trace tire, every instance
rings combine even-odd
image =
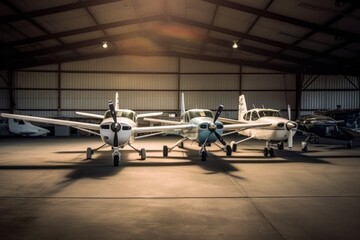
[[[269,155],[270,157],[274,157],[275,155],[274,154],[274,150],[275,149],[271,148],[269,150]]]
[[[113,163],[115,167],[119,166],[119,156],[118,155],[114,155],[113,159]]]
[[[207,152],[206,151],[202,151],[201,154],[201,161],[206,161],[207,159]]]
[[[140,154],[141,160],[145,160],[146,158],[146,151],[143,147],[140,152]]]
[[[277,146],[279,150],[283,150],[284,148],[284,144],[282,140],[281,142],[277,144]]]
[[[233,140],[231,143],[232,152],[236,152],[237,150],[237,145]]]
[[[163,157],[167,157],[168,155],[169,149],[168,151],[168,147],[169,146],[165,145],[163,147]]]
[[[86,159],[89,159],[87,160],[91,159],[93,152],[93,150],[89,147],[88,146],[86,153]]]
[[[263,153],[266,158],[269,154],[269,152],[268,148],[264,148],[264,149]]]
[[[230,145],[226,145],[226,156],[231,156],[232,154],[232,149]]]
[[[302,147],[302,151],[307,152],[308,150],[307,146],[303,148]]]
[[[177,146],[182,149],[184,148],[184,142],[182,142]]]

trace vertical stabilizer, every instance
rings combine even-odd
[[[119,96],[118,92],[116,92],[115,101],[115,110],[118,110],[119,108]]]
[[[240,95],[239,98],[239,105],[238,120],[244,120],[243,117],[244,113],[247,112],[247,108],[246,104],[245,97],[244,95]]]
[[[181,96],[181,117],[185,112],[185,106],[184,93],[182,93]]]

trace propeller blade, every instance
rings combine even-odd
[[[110,100],[108,104],[109,106],[114,123],[112,123],[111,128],[114,133],[114,136],[113,147],[118,147],[118,139],[117,132],[120,131],[121,127],[117,122],[116,112],[112,101]]]
[[[219,141],[225,146],[227,145],[225,141],[222,137],[223,136],[220,136],[215,130],[214,132]]]
[[[289,104],[287,108],[288,112],[288,119],[291,120],[291,108]]]
[[[293,137],[292,130],[289,131],[288,142],[288,147],[290,150],[293,146]]]
[[[215,123],[220,115],[224,107],[222,104],[220,104],[214,118],[214,121],[213,122]]]
[[[111,112],[112,117],[115,123],[117,122],[116,114],[114,106],[112,101],[110,100],[108,104],[109,106],[109,108]]]

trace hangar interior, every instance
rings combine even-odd
[[[0,112],[83,121],[93,121],[75,114],[77,110],[102,115],[108,108],[108,100],[114,100],[115,92],[119,93],[120,107],[142,113],[164,111],[163,118],[180,114],[181,93],[185,92],[185,108],[205,108],[215,112],[220,104],[224,104],[223,117],[236,119],[238,114],[239,94],[245,94],[248,107],[278,108],[287,117],[287,105],[291,106],[293,118],[319,110],[338,108],[360,109],[360,3],[355,0],[135,0],[36,0],[32,1],[4,0],[0,2]],[[99,239],[150,239],[360,239],[360,186],[359,141],[355,139],[352,150],[333,140],[323,140],[306,153],[301,152],[299,145],[304,136],[295,138],[293,151],[281,151],[273,158],[265,158],[260,154],[264,142],[252,140],[239,146],[239,151],[230,158],[214,148],[207,162],[199,161],[197,144],[188,144],[186,150],[176,150],[165,159],[161,154],[162,145],[178,141],[174,136],[149,138],[135,142],[137,147],[145,146],[149,149],[146,161],[140,161],[137,153],[124,148],[124,165],[116,169],[111,166],[111,150],[102,150],[90,160],[84,160],[86,147],[101,145],[99,139],[92,136],[74,137],[23,138],[9,137],[7,127],[2,123],[0,130],[0,239]],[[228,141],[239,137],[231,136],[224,139]]]

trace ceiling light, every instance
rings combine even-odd
[[[235,49],[238,48],[238,44],[236,43],[239,41],[233,41],[232,49],[233,48]]]
[[[102,44],[103,49],[104,48],[107,48],[108,46],[107,41],[104,41]]]

